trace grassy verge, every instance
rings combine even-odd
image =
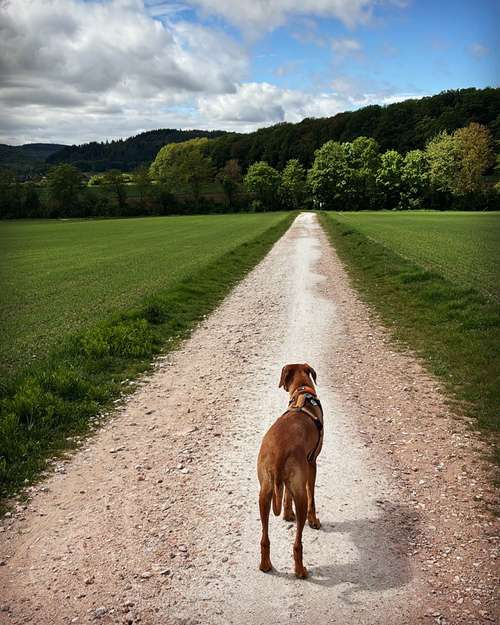
[[[463,287],[444,278],[440,274],[423,268],[363,234],[350,224],[343,223],[331,215],[323,213],[320,218],[322,224],[353,279],[355,285],[368,303],[372,305],[392,331],[394,337],[418,353],[424,360],[429,370],[442,380],[456,408],[476,418],[478,427],[484,431],[493,444],[495,459],[500,464],[499,434],[500,430],[499,408],[500,388],[500,311],[497,301],[484,295],[472,288]]]
[[[146,297],[167,289],[198,271],[231,250],[259,236],[283,218],[283,213],[244,213],[212,216],[156,217],[126,219],[50,220],[23,220],[0,223],[0,374],[0,378],[11,375],[15,369],[24,367],[28,361],[42,359],[69,334],[74,334],[107,318],[116,311],[139,305]]]
[[[289,214],[256,237],[241,244],[164,290],[149,296],[132,308],[113,315],[68,337],[44,359],[7,380],[0,401],[0,498],[10,494],[25,482],[33,480],[46,465],[47,458],[71,445],[71,437],[88,430],[92,418],[107,408],[124,391],[122,382],[148,369],[154,355],[177,344],[179,340],[187,336],[196,323],[214,308],[229,291],[267,252],[275,241],[287,230],[295,215]]]
[[[413,211],[375,211],[341,212],[333,214],[336,220],[355,229],[369,238],[383,245],[420,266],[437,273],[455,284],[473,288],[489,298],[500,300],[500,212],[424,211]]]

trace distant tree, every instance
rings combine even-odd
[[[68,164],[63,164],[52,167],[47,174],[47,195],[51,210],[51,215],[57,217],[65,215],[69,216],[77,214],[80,200],[80,191],[82,179],[82,173],[75,167]]]
[[[350,210],[346,203],[346,195],[350,167],[348,163],[346,145],[335,141],[328,141],[315,152],[315,158],[312,166],[308,174],[308,182],[315,204],[323,209]]]
[[[377,172],[376,179],[377,184],[384,197],[385,208],[400,208],[402,184],[403,157],[396,150],[389,150],[381,155],[380,166]]]
[[[227,205],[230,208],[233,202],[234,196],[241,182],[242,178],[241,170],[236,159],[231,159],[226,162],[224,167],[220,169],[216,176],[217,179],[221,185],[226,197]]]
[[[376,177],[380,162],[379,145],[375,139],[361,136],[353,141],[344,145],[348,167],[346,171],[346,196],[345,201],[349,203],[349,210],[366,209],[376,206],[377,200]]]
[[[277,170],[272,167],[265,161],[259,161],[250,165],[244,179],[244,183],[247,190],[254,198],[253,207],[257,210],[272,210],[278,207],[279,201],[279,195],[280,175]]]
[[[405,155],[401,174],[401,203],[403,208],[413,209],[417,209],[422,207],[428,192],[430,178],[429,165],[426,153],[421,150],[412,150]]]
[[[432,138],[428,143],[426,149],[426,154],[429,165],[430,181],[433,189],[439,192],[454,192],[459,166],[459,155],[457,143],[452,136],[446,131],[442,131]]]
[[[211,159],[204,154],[209,140],[205,138],[199,138],[175,144],[169,144],[161,148],[150,168],[150,175],[162,184],[166,192],[170,193],[180,185],[189,187],[197,207],[199,203],[202,185],[213,179],[213,170]]]
[[[467,126],[457,130],[453,133],[453,138],[455,142],[458,159],[458,174],[453,185],[455,193],[460,194],[464,194],[471,193],[482,190],[484,185],[483,176],[485,172],[494,162],[494,155],[492,147],[491,133],[486,126],[476,123],[471,123]]]
[[[31,182],[24,183],[22,203],[23,201],[23,216],[28,217],[42,217],[42,208],[37,188],[35,184]]]
[[[149,169],[145,166],[141,166],[132,173],[131,181],[135,184],[139,199],[139,205],[142,211],[146,211],[148,207],[148,204],[151,200],[153,191],[151,178],[149,173]]]
[[[127,194],[123,176],[119,170],[111,169],[103,174],[103,183],[107,188],[111,194],[115,196],[118,207],[121,213],[126,209],[127,203]]]
[[[16,177],[13,171],[9,169],[0,169],[0,218],[4,219],[16,216],[20,209],[19,193],[17,188]]]
[[[281,200],[284,206],[292,210],[301,209],[305,201],[307,192],[306,171],[298,159],[290,159],[283,170],[281,176],[280,190],[279,188]]]

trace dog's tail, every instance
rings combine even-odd
[[[273,512],[275,516],[279,516],[281,514],[283,495],[283,491],[284,485],[282,480],[275,475],[273,487],[273,493],[272,504]]]

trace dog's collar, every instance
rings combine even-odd
[[[304,385],[299,387],[292,393],[290,402],[291,401],[293,401],[293,397],[296,395],[305,394],[312,395],[313,397],[317,397],[315,390],[312,386],[310,386]]]
[[[320,402],[313,387],[304,385],[299,387],[291,394],[289,402],[289,406],[293,405],[296,406],[302,406],[305,402],[309,400],[314,404],[313,400]]]
[[[323,414],[323,410],[320,401],[314,389],[310,386],[300,386],[293,392],[289,401],[289,407],[294,408],[303,408],[307,401],[313,406],[318,407]]]

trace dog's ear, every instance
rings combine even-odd
[[[309,376],[311,376],[315,384],[316,384],[317,376],[317,374],[313,367],[307,364],[305,364],[306,372],[307,372]]]
[[[288,391],[289,381],[290,383],[290,377],[292,373],[292,368],[290,365],[286,365],[282,368],[281,375],[279,384],[279,388],[283,387],[285,391]]]

